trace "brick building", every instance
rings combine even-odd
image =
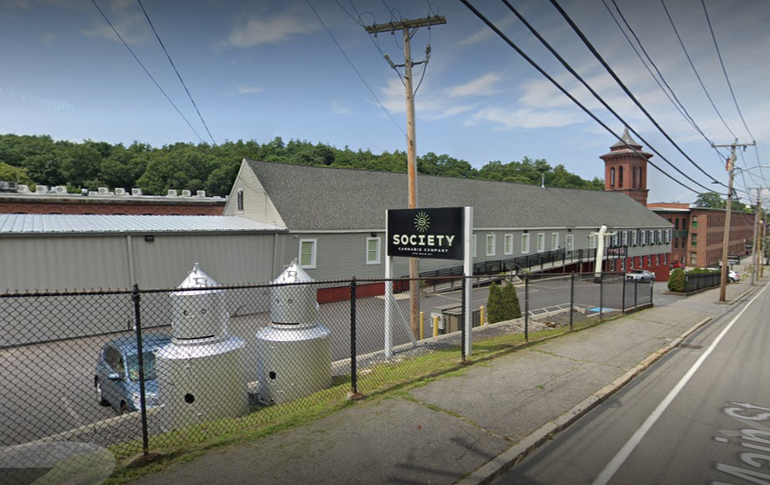
[[[671,258],[672,262],[681,262],[688,266],[702,267],[717,266],[722,258],[726,211],[722,209],[711,209],[699,207],[692,207],[688,204],[678,203],[656,203],[647,205],[650,209],[671,222],[674,226],[672,234],[672,251]],[[744,256],[750,254],[753,240],[754,220],[754,215],[741,212],[731,212],[728,255]]]

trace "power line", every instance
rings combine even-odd
[[[106,15],[98,5],[95,0],[91,0],[93,4],[116,35],[121,41],[144,71],[150,78],[155,85],[161,92],[168,101],[169,101],[176,111],[195,134],[200,141],[204,141],[202,138],[169,96],[163,89],[144,65],[114,26]]]
[[[714,44],[719,60],[723,72],[730,92],[736,108],[743,123],[744,127],[753,141],[754,138],[747,125],[737,101],[733,88],[731,83],[719,48],[708,12],[705,2],[705,0],[701,0],[703,8]]]
[[[556,0],[551,0],[552,5],[556,8],[592,53],[628,96],[653,124],[676,149],[694,166],[714,182],[724,186],[724,184],[716,179],[708,173],[686,154],[682,149],[657,122],[638,100],[609,65],[603,58],[581,30],[561,7]],[[675,167],[674,167],[679,173],[683,173]],[[698,185],[701,184],[694,182]],[[669,161],[669,164],[673,166]]]
[[[309,0],[306,0],[309,6],[342,54],[372,95],[380,106],[402,134],[406,137],[406,133],[396,121],[390,113],[384,106],[377,96],[368,84],[355,66],[337,41],[336,39],[324,22]],[[345,9],[340,5],[341,8]]]
[[[718,109],[695,66],[689,53],[685,46],[685,45],[673,20],[665,3],[665,0],[661,0],[662,5],[667,16],[690,65],[703,90],[710,102],[716,113],[726,128],[735,139],[735,135]],[[709,139],[709,144],[713,144]]]
[[[182,85],[208,134],[215,146],[217,144],[201,114],[193,98],[173,61],[165,46],[159,36],[150,18],[143,5],[141,0],[137,0],[151,28],[176,74]]]
[[[616,138],[622,141],[622,137],[616,133],[577,99],[551,76],[538,64],[525,53],[509,38],[501,31],[479,11],[467,0],[459,0],[523,58],[547,79],[558,89],[574,103],[606,130]],[[697,194],[700,192],[686,185],[663,170],[650,160],[649,164],[671,180],[685,188]],[[634,152],[640,156],[644,156],[639,151],[632,147],[628,147]]]

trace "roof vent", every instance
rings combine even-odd
[[[168,189],[167,196],[168,197],[177,197],[177,190],[175,189]]]
[[[206,193],[205,190],[198,190],[196,193],[197,197],[205,198],[206,197]]]
[[[18,189],[17,189],[19,193],[30,193],[29,186],[25,184],[20,184],[22,185],[18,185]]]
[[[115,188],[114,191],[115,195],[122,196],[123,196],[127,195],[126,190],[123,188]]]
[[[102,196],[110,195],[109,190],[107,187],[99,187],[98,190],[98,194]]]
[[[141,196],[142,194],[142,190],[139,188],[132,188],[131,193],[132,195],[137,196]]]
[[[46,185],[37,185],[36,189],[36,193],[40,194],[44,194],[48,193],[48,186]]]
[[[189,190],[182,190],[182,197],[190,197],[191,195],[191,191]]]
[[[56,194],[67,194],[68,192],[66,186],[62,186],[60,185],[54,187],[54,190]]]

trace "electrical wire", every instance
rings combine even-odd
[[[502,1],[530,31],[568,71],[611,113],[621,122],[628,127],[628,124],[572,67],[537,31],[519,12],[516,8],[511,5],[507,0]],[[629,128],[646,145],[675,170],[690,181],[707,191],[711,190],[686,174],[673,164],[665,157],[651,146],[651,144],[647,141],[637,132],[633,128]]]
[[[666,5],[665,0],[661,0],[662,5],[665,12],[681,46],[692,69],[699,83],[715,111],[727,130],[732,134],[735,139],[735,135],[720,112],[711,96],[694,64],[694,63],[685,45],[669,11]],[[710,144],[714,143],[707,139]]]
[[[571,27],[597,59],[618,84],[621,88],[634,103],[673,146],[695,167],[714,182],[721,185],[725,185],[707,172],[688,155],[682,149],[667,133],[637,99],[630,90],[603,58],[585,35],[558,3],[557,0],[551,0],[552,5],[556,8]],[[675,167],[674,167],[680,173],[684,173]],[[502,0],[507,4],[507,0]],[[674,166],[669,162],[670,165]]]
[[[175,110],[182,118],[188,126],[195,134],[198,139],[203,143],[204,141],[182,112],[179,109],[174,102],[163,89],[127,43],[114,26],[106,15],[98,5],[95,0],[91,0],[93,4],[116,35],[121,41],[144,71],[169,102],[173,106]]]
[[[621,136],[616,133],[605,123],[600,119],[570,93],[522,50],[479,11],[467,0],[460,0],[463,4],[523,58],[547,79],[566,96],[607,131],[620,141],[623,141]],[[685,188],[697,194],[701,193],[688,186],[659,167],[651,161],[648,161],[649,164],[671,180]],[[645,156],[633,147],[629,147],[632,151],[640,156]]]
[[[156,38],[160,44],[165,54],[189,98],[202,123],[213,143],[216,147],[217,144],[209,129],[192,96],[183,79],[166,48],[159,36],[150,18],[143,5],[141,0],[137,0],[137,1],[149,24]]]
[[[365,80],[361,74],[352,62],[329,29],[309,0],[306,0],[309,6],[342,54],[372,95],[380,106],[391,120],[406,138],[407,134],[402,128],[396,121],[390,113],[384,106],[377,96]]]
[[[704,12],[719,60],[723,72],[734,103],[744,127],[751,138],[755,139],[748,127],[736,98],[734,91],[723,60],[708,12],[705,2],[705,0],[701,0]]]

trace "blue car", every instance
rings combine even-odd
[[[135,336],[126,336],[107,342],[101,349],[97,363],[93,382],[97,400],[101,406],[112,406],[118,413],[123,414],[135,411],[140,409],[140,392],[138,354]],[[155,356],[154,351],[171,342],[171,336],[163,334],[148,334],[143,337],[143,352],[146,406],[149,408],[157,405],[157,387],[155,369]]]

